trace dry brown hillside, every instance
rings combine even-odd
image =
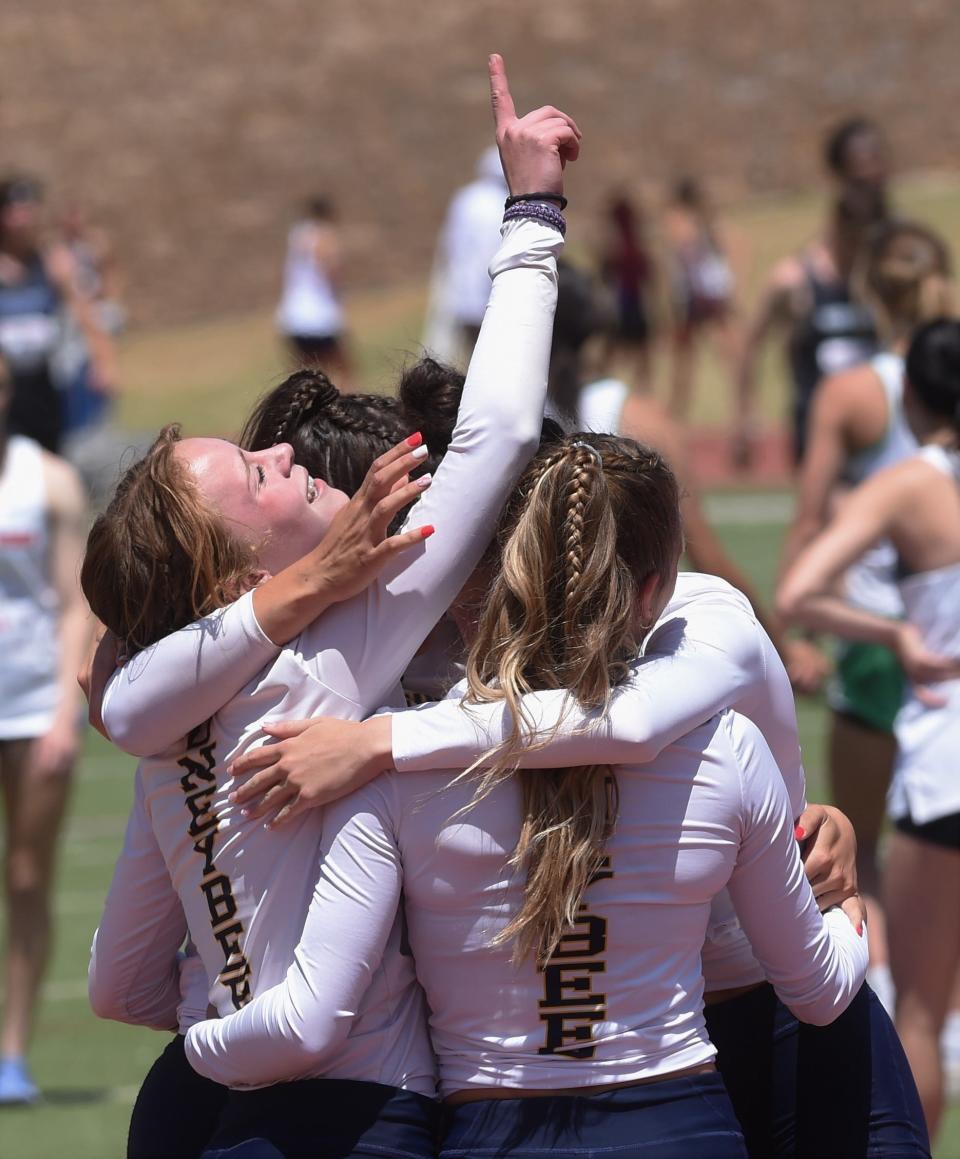
[[[493,48],[505,54],[520,106],[551,100],[575,113],[586,135],[584,158],[571,182],[573,215],[593,209],[611,180],[644,181],[656,188],[680,169],[708,172],[723,192],[808,186],[815,177],[818,134],[832,118],[862,109],[886,122],[903,166],[949,166],[960,144],[959,6],[947,0],[762,0],[560,0],[552,5],[515,0],[389,2],[365,0],[8,0],[0,20],[0,169],[30,169],[48,180],[54,198],[76,197],[113,231],[129,268],[135,314],[151,322],[212,315],[268,303],[275,292],[283,228],[297,199],[311,191],[330,191],[341,204],[356,283],[374,284],[421,276],[428,267],[435,229],[451,189],[465,179],[488,136],[484,56]]]

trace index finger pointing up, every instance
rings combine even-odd
[[[503,60],[499,54],[492,54],[488,60],[489,71],[491,102],[495,124],[498,131],[505,126],[507,122],[516,119],[514,104],[510,92]]]

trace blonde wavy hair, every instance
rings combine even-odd
[[[246,590],[257,567],[256,549],[230,533],[221,517],[204,502],[187,468],[172,454],[181,434],[176,424],[166,426],[145,456],[127,470],[106,510],[96,519],[90,532],[81,572],[81,587],[94,614],[117,636],[122,647],[129,655],[235,599]]]
[[[863,248],[853,271],[853,291],[874,310],[880,330],[888,343],[905,338],[920,326],[936,318],[953,316],[956,312],[956,293],[952,278],[952,264],[948,245],[939,235],[924,225],[906,219],[883,224],[873,233]]]
[[[608,765],[532,771],[517,769],[518,753],[525,748],[520,725],[534,726],[522,706],[522,694],[537,689],[567,689],[583,707],[604,709],[614,686],[623,679],[650,625],[641,623],[641,589],[652,574],[664,585],[673,581],[682,540],[678,485],[662,456],[630,439],[577,433],[542,452],[532,463],[500,525],[501,563],[486,600],[468,662],[467,702],[506,701],[513,723],[509,738],[465,774],[479,780],[470,808],[511,775],[520,777],[524,820],[510,864],[527,875],[523,906],[493,944],[514,940],[515,962],[534,954],[539,966],[546,962],[577,915],[587,885],[604,862],[606,844],[617,818],[617,781]],[[539,736],[533,747],[544,747],[551,737]]]

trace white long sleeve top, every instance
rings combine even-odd
[[[805,787],[792,689],[781,660],[745,596],[721,578],[695,573],[680,573],[672,599],[645,642],[642,658],[633,666],[627,681],[615,691],[606,712],[585,711],[563,691],[533,692],[522,698],[536,734],[553,738],[547,746],[526,752],[520,762],[526,768],[545,768],[588,763],[639,764],[654,760],[665,748],[722,709],[730,707],[750,718],[763,734],[783,778],[794,819],[806,809]],[[400,772],[423,772],[436,767],[467,768],[510,735],[510,714],[502,702],[463,706],[456,692],[444,701],[392,716],[392,746],[395,765]],[[739,987],[763,980],[765,972],[752,951],[728,892],[722,891],[715,897],[703,950],[703,970],[707,991]]]
[[[403,704],[398,681],[411,657],[467,579],[492,536],[499,511],[538,442],[545,392],[556,287],[556,259],[563,241],[554,230],[526,221],[506,226],[491,271],[494,289],[471,363],[451,446],[412,519],[437,526],[437,534],[386,570],[364,593],[331,609],[232,695],[203,698],[183,675],[208,655],[224,655],[225,632],[215,637],[226,618],[217,616],[178,634],[172,647],[149,649],[126,667],[118,684],[148,714],[152,685],[181,685],[178,696],[209,717],[180,742],[150,730],[143,751],[165,751],[140,763],[137,797],[168,871],[167,895],[162,897],[156,875],[150,877],[153,905],[173,911],[176,896],[210,980],[210,1001],[221,1014],[242,1007],[254,994],[281,981],[291,963],[317,875],[321,817],[305,815],[280,832],[270,832],[230,803],[227,767],[239,754],[264,741],[263,723],[323,713],[358,720],[382,703]],[[336,1013],[346,1039],[336,1058],[273,1079],[325,1074],[372,1081],[434,1093],[433,1063],[426,1037],[423,1004],[396,914],[361,1001]],[[92,955],[90,986],[95,1005],[114,1010],[131,1005],[130,980],[157,967],[147,959],[160,943],[166,952],[173,933],[159,933],[151,920],[145,936],[127,919],[144,911],[144,898],[123,854],[118,865]],[[114,737],[123,730],[109,694],[104,703],[104,722]],[[235,639],[255,639],[256,631],[248,621]]]
[[[411,945],[426,994],[442,1092],[504,1086],[540,1089],[633,1081],[707,1062],[715,1055],[704,1026],[700,956],[714,894],[727,886],[758,956],[782,1000],[803,1020],[825,1024],[840,1014],[864,981],[867,946],[840,910],[821,915],[804,875],[793,833],[793,815],[782,778],[758,729],[745,718],[728,711],[696,728],[645,766],[618,766],[619,818],[609,844],[609,863],[587,890],[578,921],[541,972],[532,961],[514,966],[510,947],[490,946],[521,905],[524,878],[507,864],[521,830],[522,798],[517,778],[512,778],[463,815],[475,787],[444,772],[386,774],[325,811],[322,866],[300,944],[285,980],[232,1015],[195,1024],[186,1035],[187,1057],[200,1074],[225,1083],[265,1082],[339,1056],[346,1027],[340,1011],[356,1008],[389,938],[402,892]]]
[[[528,753],[522,762],[531,768],[597,761],[608,763],[643,763],[723,708],[732,707],[750,718],[761,730],[784,778],[794,818],[806,808],[805,788],[792,689],[780,658],[745,597],[721,578],[694,573],[680,573],[672,599],[645,642],[644,653],[605,714],[585,713],[562,692],[533,692],[524,701],[540,733],[557,729],[549,747]],[[249,595],[229,608],[158,643],[114,676],[103,713],[112,734],[119,733],[124,746],[142,753],[204,720],[279,650],[259,630]],[[474,705],[464,712],[455,698],[393,717],[393,756],[399,771],[426,771],[438,766],[465,768],[505,738],[509,724],[502,704]],[[725,892],[716,896],[702,956],[707,990],[729,989],[761,981],[764,976]]]

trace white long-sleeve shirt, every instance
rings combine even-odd
[[[360,596],[332,608],[227,700],[186,738],[140,764],[138,796],[169,875],[167,899],[154,889],[155,904],[166,906],[177,895],[210,982],[210,1001],[222,1013],[242,1007],[254,993],[280,982],[291,963],[318,870],[320,815],[301,817],[281,832],[268,832],[259,821],[247,820],[227,798],[233,784],[226,767],[241,753],[266,740],[263,723],[323,713],[358,720],[382,703],[403,704],[398,680],[415,651],[465,582],[492,536],[499,511],[538,442],[545,393],[556,288],[556,258],[563,241],[555,231],[528,220],[504,227],[503,243],[491,267],[494,290],[470,367],[453,438],[435,479],[411,518],[437,526],[436,535],[392,566]],[[361,1005],[337,1011],[346,1039],[336,1058],[302,1072],[360,1079],[434,1093],[433,1063],[426,1037],[422,1000],[398,916],[388,932],[388,950],[378,958]],[[150,951],[123,916],[139,912],[144,901],[121,856],[93,950],[91,988],[111,1010],[130,1002],[127,986]],[[155,648],[129,665],[121,686],[149,700],[151,683],[187,685],[182,650]],[[205,638],[203,627],[181,633],[198,658],[205,649],[221,654],[223,639]],[[114,736],[118,728],[109,696],[104,703],[104,722]]]
[[[672,599],[644,644],[644,653],[621,690],[615,691],[607,714],[584,713],[564,692],[531,693],[524,701],[539,732],[557,731],[548,747],[525,754],[522,762],[529,767],[549,767],[594,761],[641,764],[723,708],[733,707],[759,726],[784,777],[794,818],[806,808],[805,788],[792,689],[780,658],[745,597],[721,578],[693,573],[680,573]],[[103,710],[109,727],[121,734],[124,746],[138,752],[205,719],[277,650],[259,630],[249,596],[214,617],[159,642],[138,669],[138,657],[112,679],[110,705]],[[509,724],[502,704],[473,705],[463,712],[457,698],[393,717],[393,754],[398,770],[426,771],[438,766],[465,768],[505,738]],[[719,990],[757,983],[765,977],[739,924],[728,894],[720,893],[715,900],[702,956],[707,990]],[[189,684],[181,679],[184,671],[192,674]]]
[[[672,599],[645,642],[642,658],[633,666],[628,679],[614,693],[606,712],[586,711],[563,691],[532,692],[522,699],[536,734],[553,737],[548,745],[523,753],[521,764],[530,769],[594,763],[639,764],[654,760],[665,748],[722,709],[731,707],[751,719],[762,732],[783,778],[794,818],[806,808],[805,787],[792,689],[781,660],[745,596],[721,578],[695,573],[680,573]],[[395,767],[402,772],[422,772],[437,767],[467,768],[509,736],[511,719],[503,702],[461,706],[459,693],[442,702],[392,716],[392,744]],[[728,893],[722,890],[714,900],[701,963],[708,992],[752,984],[764,978],[763,968],[754,956]]]
[[[752,943],[780,997],[801,1019],[822,1024],[838,1017],[862,984],[867,964],[866,944],[840,910],[820,915],[800,862],[786,790],[759,730],[745,718],[728,711],[690,732],[647,765],[616,768],[621,803],[606,866],[588,888],[578,921],[541,972],[532,961],[514,966],[510,946],[490,945],[522,903],[523,876],[507,865],[521,830],[522,800],[518,778],[510,778],[464,815],[475,788],[444,772],[387,774],[326,810],[321,871],[294,962],[282,983],[226,1018],[198,1022],[186,1034],[187,1057],[200,1074],[228,1084],[265,1082],[339,1056],[346,1027],[340,1011],[356,1008],[393,926],[401,894],[419,977],[425,989],[443,1093],[472,1088],[511,1087],[538,1089],[633,1081],[707,1062],[715,1055],[703,1024],[700,955],[713,896],[727,885]]]

